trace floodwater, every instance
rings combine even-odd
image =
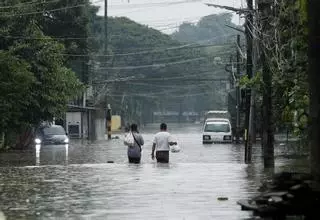
[[[141,131],[145,140],[142,164],[127,164],[126,149],[122,142],[122,134],[118,134],[120,139],[90,143],[86,141],[74,140],[67,146],[47,146],[22,152],[0,153],[0,210],[6,219],[14,220],[25,219],[75,219],[79,220],[104,219],[158,219],[191,220],[219,219],[236,220],[253,219],[251,212],[245,212],[236,204],[237,200],[251,197],[256,194],[262,180],[269,179],[270,173],[281,171],[293,166],[296,170],[305,169],[298,160],[305,161],[306,156],[297,156],[294,160],[287,156],[293,149],[287,145],[278,144],[276,148],[276,167],[272,171],[264,170],[262,165],[261,150],[258,145],[253,148],[253,163],[249,165],[244,164],[244,145],[220,144],[202,145],[201,125],[169,125],[169,130],[178,141],[182,151],[178,153],[170,153],[170,164],[158,164],[150,157],[153,135],[158,129],[158,125],[149,125]],[[228,199],[219,201],[220,196]]]

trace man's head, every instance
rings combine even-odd
[[[137,124],[134,124],[134,122],[131,126],[131,131],[134,132],[138,132],[138,128]]]
[[[167,129],[167,125],[165,123],[161,123],[160,128],[161,131],[166,131]]]

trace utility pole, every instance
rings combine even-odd
[[[246,73],[249,79],[251,79],[253,75],[253,60],[252,62],[253,45],[253,0],[247,0],[247,8],[243,9],[226,6],[208,3],[205,4],[208,6],[220,8],[221,8],[240,13],[246,14],[245,31],[247,46],[247,54]],[[245,100],[245,106],[246,110],[245,119],[245,163],[250,163],[251,161],[252,143],[252,139],[251,137],[251,141],[248,136],[249,128],[249,124],[251,128],[251,136],[252,138],[253,124],[253,114],[251,118],[250,115],[251,92],[251,89],[246,89]]]
[[[262,66],[263,91],[262,94],[263,98],[262,115],[263,118],[262,123],[262,144],[264,163],[265,168],[274,168],[274,140],[272,120],[272,77],[270,69],[267,63],[267,52],[264,48],[264,45],[261,45],[262,52],[260,58]],[[258,8],[261,16],[259,16],[260,18],[268,16],[270,14],[272,1],[268,0],[258,0]],[[264,42],[264,37],[263,33],[270,28],[268,21],[261,21],[262,29],[260,36],[261,40],[261,44]]]
[[[104,15],[104,25],[105,37],[104,54],[107,55],[108,53],[108,0],[105,0]],[[107,91],[109,90],[106,90],[105,99],[105,105],[107,105],[106,123],[108,139],[110,140],[112,138],[111,135],[111,130],[112,116],[110,104],[107,104]],[[107,65],[108,58],[105,55],[105,65]],[[106,72],[106,76],[108,80],[108,72]],[[106,71],[108,71],[107,69]]]
[[[236,86],[236,143],[239,144],[240,142],[239,135],[240,137],[240,93],[239,78],[241,73],[240,72],[240,52],[238,47],[240,47],[240,35],[237,35],[237,55],[236,59],[237,65],[236,64],[237,69]]]
[[[310,107],[309,120],[310,124],[309,131],[309,140],[311,151],[310,155],[311,163],[311,172],[318,181],[320,181],[320,137],[319,133],[320,129],[320,108],[319,104],[320,96],[320,92],[319,88],[320,78],[319,74],[320,68],[319,61],[320,63],[320,58],[319,49],[320,45],[319,40],[320,34],[320,30],[319,26],[320,22],[320,16],[319,12],[320,8],[320,1],[313,1],[309,0],[307,4],[308,4],[309,36],[309,45],[308,58],[309,70],[308,77],[309,83],[310,103]]]
[[[104,0],[105,3],[104,8],[104,26],[105,38],[105,42],[103,43],[105,43],[104,47],[105,45],[104,49],[105,55],[107,55],[108,45],[108,0]],[[106,59],[107,61],[107,58]]]
[[[253,27],[252,29],[253,23],[253,1],[251,0],[247,0],[247,5],[248,13],[246,16],[245,31],[246,35],[247,47],[247,65],[246,63],[247,75],[250,80],[251,79],[253,75],[253,64],[252,60],[253,42]],[[245,121],[245,161],[247,163],[251,163],[252,144],[248,134],[249,132],[249,127],[253,122],[250,118],[250,113],[251,93],[251,89],[246,89],[246,97],[245,104],[246,108]]]

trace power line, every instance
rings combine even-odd
[[[177,5],[181,4],[194,3],[200,2],[203,0],[182,0],[184,1],[168,2],[160,2],[152,3],[134,4],[130,4],[126,5],[122,4],[112,5],[111,3],[110,8],[117,8],[123,9],[124,6],[128,6],[130,8],[148,8],[156,6],[160,6],[160,7],[164,6]]]
[[[165,68],[172,65],[176,65],[183,64],[195,61],[207,60],[208,62],[209,60],[208,56],[203,58],[196,58],[183,60],[174,62],[162,63],[145,65],[129,66],[125,66],[107,67],[102,67],[97,69],[100,70],[132,70],[136,69],[155,68]],[[219,65],[224,65],[239,64],[243,64],[243,62],[236,63],[236,62],[231,63],[229,62],[220,62]]]
[[[148,82],[152,81],[161,82],[166,81],[179,80],[179,82],[184,82],[180,80],[185,80],[185,82],[190,81],[194,82],[198,82],[205,81],[203,82],[218,81],[227,81],[228,79],[227,77],[221,78],[200,78],[199,79],[199,75],[193,74],[192,75],[188,74],[188,75],[173,77],[163,77],[149,78],[139,77],[141,78],[133,77],[130,79],[121,78],[123,79],[121,80],[116,79],[112,80],[108,80],[100,81],[94,83],[95,85],[102,84],[110,83],[115,82],[123,82],[125,83],[137,81],[140,82]],[[204,74],[200,75],[200,77],[205,77],[212,76],[212,72],[205,72],[208,74]]]
[[[210,92],[194,93],[189,93],[181,95],[175,95],[169,94],[171,95],[167,97],[169,98],[176,98],[190,96],[188,97],[196,96],[211,95],[212,93],[212,91],[208,91]],[[140,94],[134,94],[133,93],[125,95],[128,97],[136,97],[153,98],[159,98],[159,95]],[[108,96],[115,97],[121,97],[124,95],[122,94],[107,94]]]
[[[192,43],[188,44],[179,46],[171,47],[155,50],[151,50],[143,51],[128,53],[121,53],[109,55],[88,54],[66,54],[62,53],[62,55],[66,56],[85,57],[89,56],[96,57],[108,57],[125,56],[136,55],[147,54],[163,52],[171,50],[186,49],[191,49],[207,47],[216,47],[227,46],[231,46],[234,44],[219,44],[221,45],[214,44],[200,45],[196,43]]]
[[[191,83],[186,85],[185,83],[178,84],[174,83],[174,85],[170,85],[166,84],[167,85],[159,84],[155,84],[140,82],[132,82],[128,81],[127,83],[126,81],[126,85],[141,86],[145,87],[146,86],[154,88],[154,87],[159,88],[177,88],[196,87],[196,89],[200,87],[212,87],[212,86],[211,82],[203,82],[195,84]],[[210,74],[212,74],[211,72]]]
[[[27,5],[33,5],[44,4],[48,4],[61,1],[62,0],[54,0],[42,2],[39,2],[39,0],[35,0],[35,1],[26,2],[18,3],[14,5],[2,6],[0,6],[0,9],[5,9],[18,8],[23,7]]]
[[[27,15],[44,14],[44,13],[60,11],[64,10],[77,8],[84,7],[89,5],[91,5],[87,3],[85,4],[79,4],[71,6],[61,7],[62,8],[51,9],[40,11],[36,11],[17,14],[9,14],[1,15],[0,18],[11,17],[22,16]],[[101,2],[103,0],[99,0],[93,3]]]
[[[137,81],[140,83],[142,82],[140,81],[159,81],[179,79],[189,79],[193,78],[198,79],[200,75],[202,77],[212,76],[214,72],[213,70],[212,72],[212,68],[210,65],[210,70],[193,72],[188,74],[184,74],[183,76],[179,75],[181,76],[168,77],[168,76],[163,77],[149,78],[145,78],[145,76],[139,77],[134,76],[130,76],[119,78],[106,80],[100,81],[102,80],[96,81],[95,80],[93,84],[102,84],[107,83],[120,82],[131,83]],[[225,79],[228,77],[224,78]]]
[[[22,16],[29,15],[42,14],[50,12],[63,11],[61,10],[71,9],[87,6],[87,4],[79,4],[81,5],[69,6],[61,8],[47,10],[35,12],[22,13],[18,14],[8,14],[0,16],[0,18],[11,17]]]
[[[99,39],[99,37],[57,37],[53,36],[37,37],[20,36],[4,35],[0,35],[0,37],[5,38],[11,39],[28,40],[86,40],[95,39]]]
[[[132,66],[128,66],[110,67],[105,67],[99,68],[97,69],[104,70],[126,70],[137,69],[150,68],[154,67],[157,68],[161,68],[165,67],[169,65],[181,64],[196,61],[204,60],[208,57],[200,57],[202,58],[198,58],[188,59],[184,60],[175,62],[162,63],[156,64],[146,65]]]

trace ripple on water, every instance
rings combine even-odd
[[[261,148],[257,146],[253,149],[253,165],[247,165],[243,164],[244,150],[242,145],[217,144],[209,145],[202,145],[200,127],[194,126],[175,127],[173,133],[178,140],[182,148],[181,152],[170,156],[170,164],[158,164],[151,160],[150,155],[153,136],[158,126],[147,132],[142,132],[146,142],[143,152],[142,164],[127,164],[126,149],[123,145],[121,140],[103,141],[90,144],[76,141],[70,144],[67,155],[64,149],[42,149],[37,159],[35,152],[31,151],[22,156],[15,157],[13,153],[0,155],[0,161],[6,161],[0,168],[0,208],[9,220],[24,219],[186,219],[247,219],[251,218],[249,213],[241,211],[236,200],[253,196],[262,180],[268,177],[261,165]],[[277,162],[276,171],[281,166],[288,164],[288,160],[282,159]],[[228,200],[220,201],[219,197],[227,197]]]

